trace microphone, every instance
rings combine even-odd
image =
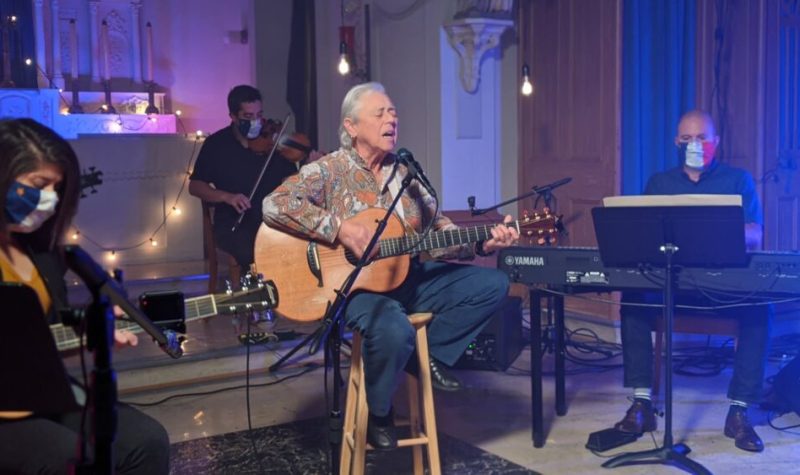
[[[398,149],[398,159],[406,165],[411,175],[419,181],[432,197],[437,198],[436,191],[429,181],[418,163],[414,158],[412,153],[408,150],[404,148]]]
[[[184,353],[181,345],[183,338],[171,330],[164,332],[152,323],[141,311],[131,304],[125,296],[125,291],[120,288],[118,283],[113,279],[93,260],[91,256],[78,245],[67,245],[64,250],[68,267],[79,276],[92,291],[107,296],[112,303],[120,306],[126,315],[156,340],[162,350],[172,357],[177,359]]]

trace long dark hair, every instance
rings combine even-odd
[[[59,199],[55,216],[45,222],[38,230],[23,238],[28,243],[37,251],[51,250],[60,242],[77,211],[80,192],[80,169],[77,157],[71,146],[53,130],[31,119],[0,119],[0,211],[0,245],[6,247],[11,239],[5,209],[7,192],[12,184],[20,175],[34,171],[45,163],[57,165],[62,171],[63,179],[56,189]]]

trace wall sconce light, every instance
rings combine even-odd
[[[530,76],[529,67],[526,63],[522,67],[522,78],[521,93],[526,96],[530,96],[534,91],[533,85],[530,81]]]

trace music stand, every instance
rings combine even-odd
[[[742,267],[747,265],[748,260],[744,238],[744,219],[742,206],[641,206],[593,208],[592,213],[601,260],[606,267],[647,268],[648,267],[665,268],[664,304],[666,364],[665,379],[665,429],[663,447],[654,449],[623,454],[606,461],[602,466],[608,468],[634,464],[671,464],[695,474],[710,475],[711,471],[686,456],[691,450],[685,443],[674,444],[672,434],[672,340],[676,267]]]
[[[80,409],[76,402],[64,367],[38,298],[34,291],[28,286],[10,283],[0,283],[0,302],[3,302],[2,319],[4,327],[0,335],[0,373],[13,389],[0,391],[0,411],[28,411],[41,414],[56,414],[70,412]]]

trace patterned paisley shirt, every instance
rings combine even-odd
[[[387,154],[382,165],[383,183],[378,183],[366,163],[355,151],[341,149],[302,167],[298,173],[288,178],[263,200],[263,216],[265,223],[270,226],[331,244],[336,240],[341,223],[368,208],[379,208],[388,209],[393,199],[390,184],[397,174],[397,189],[408,171],[404,164],[396,164],[396,155]],[[433,231],[458,228],[451,220],[438,211],[434,218],[435,200],[415,179],[401,197],[405,225],[408,232],[421,233],[430,219],[434,219]],[[469,259],[475,256],[475,243],[428,251],[432,257],[440,259]]]

